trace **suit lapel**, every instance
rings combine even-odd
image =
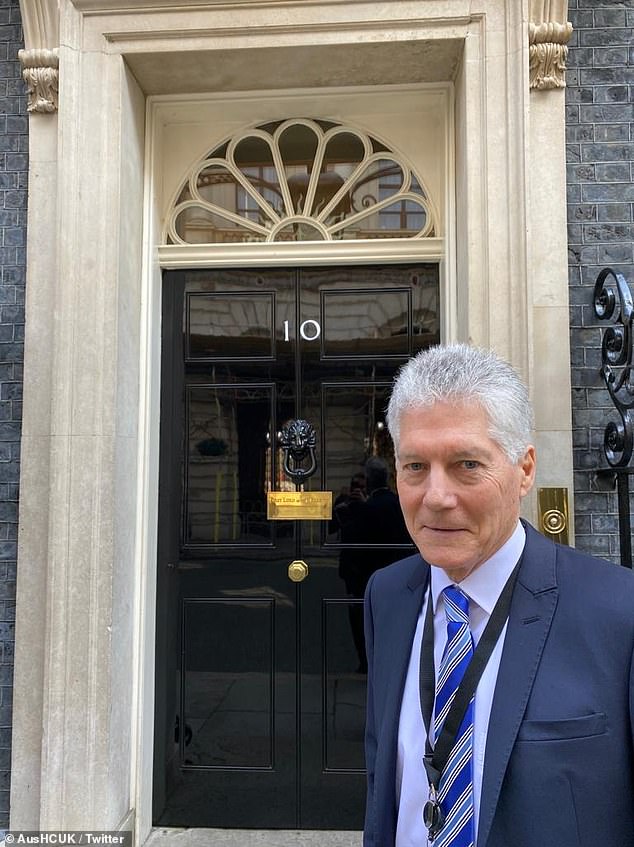
[[[377,835],[377,844],[393,843],[396,829],[396,817],[395,790],[398,731],[402,698],[410,657],[413,638],[428,579],[429,567],[418,555],[414,561],[414,568],[409,578],[394,597],[395,613],[390,617],[389,640],[385,654],[385,664],[380,675],[380,686],[386,694],[380,723],[387,736],[381,746],[383,757],[381,762],[377,761],[376,772],[377,777],[376,796],[384,811]]]
[[[489,834],[507,765],[530,694],[557,603],[558,594],[555,569],[556,547],[525,523],[527,539],[517,583],[514,590],[505,639],[493,700],[486,747],[477,843],[479,847],[485,847]]]
[[[395,727],[397,728],[400,715],[401,700],[411,653],[411,647],[418,619],[422,606],[424,592],[428,583],[429,567],[421,558],[417,557],[417,566],[402,590],[398,608],[398,613],[395,617],[390,640],[390,673],[388,686],[389,696],[387,707],[388,714],[392,714]]]

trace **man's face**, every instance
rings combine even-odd
[[[397,460],[397,483],[401,506],[409,532],[425,561],[443,568],[454,582],[459,582],[500,548],[513,533],[519,517],[520,501],[532,488],[535,468],[535,453],[532,445],[517,465],[511,464],[502,449],[488,434],[488,416],[477,403],[456,404],[440,402],[429,408],[405,411],[400,420],[400,437]]]

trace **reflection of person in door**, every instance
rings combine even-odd
[[[344,548],[340,553],[339,574],[345,584],[347,595],[356,599],[363,598],[367,582],[374,571],[402,557],[404,550],[384,545],[410,544],[411,540],[405,526],[397,495],[388,485],[389,473],[387,464],[379,457],[370,457],[365,464],[365,474],[357,474],[351,479],[350,493],[335,504],[334,515],[339,527],[341,544],[363,545],[363,550],[358,547]],[[363,630],[363,607],[361,603],[352,603],[348,608],[353,639],[359,659],[359,672],[366,673],[367,667]]]
[[[338,530],[340,543],[347,545],[358,544],[362,542],[363,528],[364,524],[363,515],[367,500],[366,475],[361,472],[354,475],[351,480],[349,491],[340,495],[335,502],[333,513],[333,528]],[[363,581],[364,558],[367,552],[354,547],[345,547],[340,551],[339,564],[339,575],[344,581],[348,595],[357,598],[363,596],[364,586],[369,576]],[[365,673],[367,667],[363,629],[358,622],[362,615],[357,607],[361,604],[354,603],[348,606],[353,641],[359,660],[359,672]]]

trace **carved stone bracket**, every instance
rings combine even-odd
[[[22,74],[28,89],[28,103],[27,108],[29,112],[51,113],[57,111],[58,105],[59,58],[57,49],[33,49],[29,50],[20,50],[18,56],[23,68]]]
[[[529,61],[530,87],[537,89],[549,89],[565,87],[565,78],[566,62],[568,51],[567,43],[572,33],[572,24],[568,23],[564,24],[545,23],[536,25],[532,23],[529,26]]]
[[[52,113],[56,112],[58,107],[58,88],[59,58],[57,46],[59,45],[59,0],[20,0],[25,49],[18,52],[18,56],[23,69],[22,74],[28,90],[28,103],[27,108],[29,112]]]
[[[567,2],[563,0],[531,0],[529,31],[529,63],[530,87],[541,90],[565,87],[565,74],[568,49],[567,45],[573,30],[572,24],[567,21]]]

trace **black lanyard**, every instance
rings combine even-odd
[[[430,736],[433,731],[433,712],[435,693],[433,606],[431,590],[431,576],[429,582],[427,609],[421,648],[419,679],[421,710],[427,729],[424,764],[430,786],[436,791],[454,743],[466,709],[473,696],[478,683],[509,615],[512,594],[521,562],[521,558],[510,575],[500,595],[459,686],[442,728],[441,734],[432,751]]]

